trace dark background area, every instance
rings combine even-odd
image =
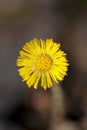
[[[51,89],[46,91],[40,88],[37,90],[29,89],[26,84],[22,82],[20,77],[17,72],[16,61],[19,51],[26,42],[34,38],[42,39],[51,38],[55,41],[61,43],[62,48],[67,54],[68,59],[70,64],[68,74],[62,83],[64,93],[66,102],[65,103],[66,105],[64,123],[59,125],[59,130],[87,130],[87,123],[86,125],[87,119],[87,1],[85,0],[26,0],[0,0],[0,130],[48,130],[50,122],[50,116],[49,112],[51,107]]]

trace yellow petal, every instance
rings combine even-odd
[[[41,85],[44,89],[45,91],[47,87],[47,83],[45,74],[44,73],[42,74]]]
[[[48,72],[47,71],[46,75],[48,88],[52,87],[53,84],[50,76]]]

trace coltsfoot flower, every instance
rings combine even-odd
[[[48,88],[52,87],[53,83],[58,83],[58,82],[63,80],[65,75],[67,75],[68,65],[68,60],[66,58],[66,53],[60,49],[60,45],[61,46],[59,43],[55,43],[52,39],[48,39],[45,41],[41,39],[40,40],[36,39],[33,39],[25,44],[23,48],[19,53],[19,56],[17,60],[17,66],[20,67],[18,70],[20,76],[21,76],[24,82],[25,80],[28,86],[29,87],[33,86],[36,90],[38,88],[38,84],[40,80],[41,86],[42,87],[46,90]]]

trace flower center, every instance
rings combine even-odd
[[[48,71],[51,67],[53,62],[50,56],[46,54],[42,54],[40,55],[36,58],[35,65],[38,70],[42,72],[44,72]]]

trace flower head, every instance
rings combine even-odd
[[[63,80],[65,75],[67,75],[68,65],[68,60],[66,58],[66,53],[60,49],[60,45],[59,43],[55,43],[52,39],[48,39],[45,41],[41,39],[40,40],[34,39],[25,44],[23,48],[19,53],[20,53],[18,58],[17,61],[17,66],[21,67],[18,70],[20,76],[22,77],[23,81],[27,81],[26,82],[29,87],[33,86],[36,90],[37,89],[39,81],[41,81],[41,85],[44,89],[52,87],[52,86],[54,82],[58,83],[58,82]]]

